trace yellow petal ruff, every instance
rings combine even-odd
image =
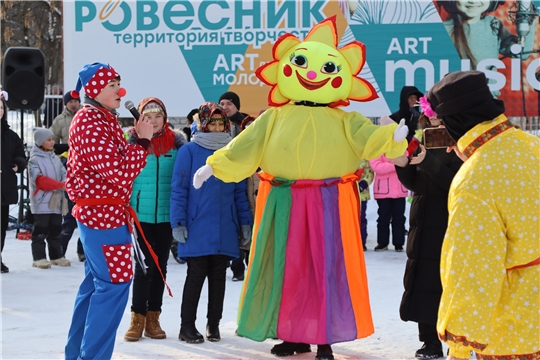
[[[351,91],[349,95],[349,99],[357,101],[367,101],[372,100],[378,97],[374,88],[369,82],[363,79],[355,77],[353,80]]]
[[[338,51],[343,55],[350,65],[352,74],[355,76],[359,73],[363,66],[365,62],[365,45],[357,41],[355,41],[348,44]]]
[[[324,20],[312,28],[306,37],[304,41],[311,41],[323,43],[332,47],[337,48],[338,42],[337,30],[336,23],[336,16],[334,15]]]
[[[272,106],[279,106],[284,105],[290,102],[290,99],[289,99],[282,95],[282,94],[277,86],[274,86],[271,90],[268,96],[268,103]]]
[[[278,39],[274,46],[273,51],[273,56],[274,60],[280,60],[287,51],[301,42],[297,37],[291,34],[285,34]]]
[[[279,62],[275,61],[273,61],[263,65],[256,70],[256,76],[263,82],[268,85],[272,86],[276,85],[277,81],[277,72],[279,64]]]

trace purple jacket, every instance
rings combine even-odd
[[[378,158],[370,161],[370,165],[375,173],[375,178],[373,184],[374,199],[399,198],[406,198],[408,195],[408,190],[403,186],[399,180],[395,169],[395,165],[389,162],[385,155],[382,155]]]

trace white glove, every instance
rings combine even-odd
[[[181,243],[186,243],[186,240],[188,236],[187,228],[184,226],[177,226],[172,229],[172,234],[174,239],[177,241]]]
[[[407,137],[408,133],[408,128],[405,124],[405,119],[401,119],[394,133],[394,141],[396,142],[400,142],[404,140]]]
[[[196,171],[196,172],[193,179],[193,185],[195,189],[199,189],[205,181],[213,175],[213,168],[209,165],[204,165]]]

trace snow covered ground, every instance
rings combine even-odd
[[[14,231],[8,231],[3,257],[5,263],[11,271],[0,276],[1,294],[1,315],[2,329],[0,342],[2,359],[62,359],[76,293],[83,276],[83,263],[78,262],[76,252],[77,231],[73,237],[66,256],[73,264],[67,268],[55,267],[43,270],[31,267],[32,261],[30,241],[16,240]],[[144,338],[134,343],[124,342],[123,336],[129,326],[130,310],[128,302],[117,336],[113,359],[276,359],[269,351],[271,347],[279,341],[269,340],[261,343],[235,336],[236,319],[241,282],[232,282],[232,272],[228,271],[224,312],[220,327],[222,338],[220,342],[189,345],[178,340],[180,321],[179,314],[186,266],[176,263],[171,256],[168,268],[168,282],[172,289],[174,298],[165,295],[161,321],[162,328],[167,332],[167,339],[155,340]],[[375,253],[376,235],[377,203],[371,199],[368,204],[368,250],[365,255],[366,259],[375,333],[368,338],[334,345],[335,359],[413,359],[415,350],[421,346],[417,336],[417,327],[415,323],[400,321],[398,310],[403,290],[402,280],[406,258],[406,253],[396,253],[391,245],[389,251]],[[207,295],[205,286],[199,307],[197,325],[200,332],[205,330]],[[312,346],[312,353],[297,355],[288,358],[296,360],[314,359],[316,347]],[[16,216],[17,208],[13,207],[11,214]]]
[[[30,241],[16,240],[14,231],[8,231],[3,256],[4,263],[10,268],[10,273],[0,275],[0,304],[1,308],[0,359],[63,359],[64,348],[71,319],[75,296],[84,274],[83,263],[78,262],[76,251],[76,241],[78,234],[76,230],[67,252],[67,257],[73,264],[67,268],[54,267],[46,270],[32,268]],[[279,341],[269,340],[261,343],[235,336],[238,302],[242,282],[232,282],[232,272],[228,270],[224,311],[220,327],[222,338],[221,342],[190,345],[178,340],[180,324],[180,307],[186,266],[177,264],[171,256],[168,268],[168,282],[172,289],[174,298],[165,295],[161,318],[162,328],[167,332],[168,338],[163,340],[142,339],[134,343],[124,342],[123,337],[130,323],[130,299],[118,331],[113,359],[277,359],[268,351]],[[377,205],[376,200],[369,200],[367,209],[368,225],[368,237],[366,259],[375,332],[369,338],[333,345],[335,359],[414,359],[414,352],[422,345],[418,340],[416,323],[400,321],[398,312],[403,290],[402,280],[406,259],[406,253],[395,253],[391,245],[389,251],[378,253],[372,251],[376,245]],[[197,326],[200,332],[205,332],[207,293],[205,287],[202,294],[198,314]],[[31,115],[25,114],[25,141],[31,146],[33,140]],[[18,113],[10,112],[9,121],[14,131],[20,134],[20,118]],[[316,347],[312,346],[312,353],[297,355],[287,358],[293,360],[314,359]],[[12,206],[9,213],[17,218],[19,207]]]

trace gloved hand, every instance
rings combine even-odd
[[[176,240],[180,243],[186,243],[186,240],[188,236],[187,228],[184,226],[177,226],[172,229],[173,237]]]
[[[360,192],[362,192],[367,189],[369,185],[368,184],[366,180],[361,180],[358,184]]]
[[[205,181],[213,175],[213,170],[211,166],[209,165],[204,165],[196,171],[196,172],[193,179],[193,185],[195,189],[199,189]]]
[[[408,133],[408,128],[405,124],[405,119],[401,119],[394,133],[394,141],[396,142],[400,142],[404,140],[407,137]]]
[[[241,225],[242,233],[243,237],[241,243],[242,241],[242,245],[246,245],[251,239],[251,232],[252,230],[251,225]]]

